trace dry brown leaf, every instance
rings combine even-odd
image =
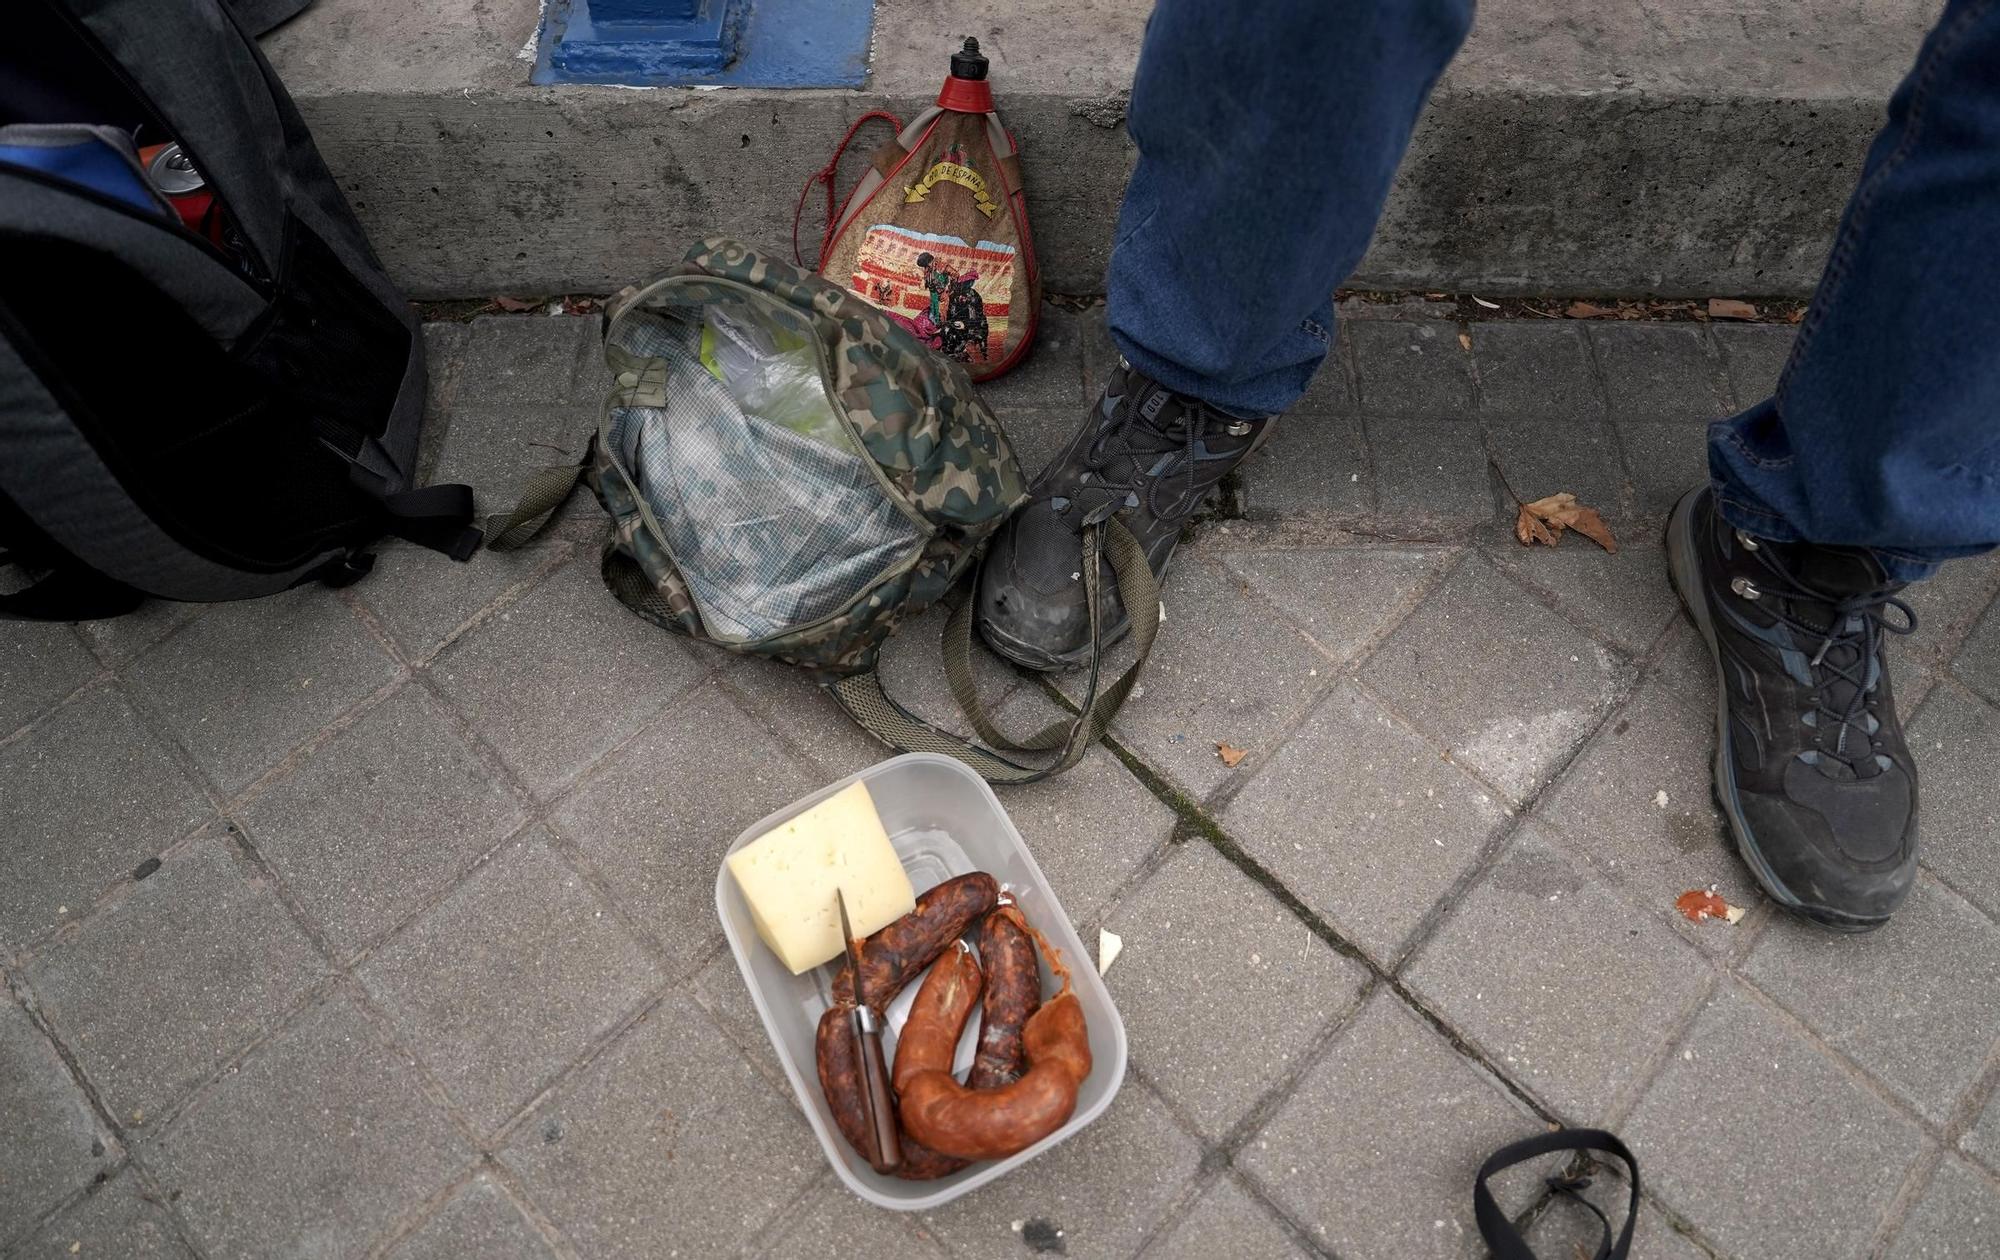
[[[506,296],[495,296],[492,300],[493,305],[506,312],[519,313],[534,309],[540,304],[536,301],[520,299]]]
[[[1798,324],[1802,322],[1805,312],[1805,308],[1799,307],[1788,313],[1785,317],[1785,322],[1789,324]]]
[[[1226,767],[1233,768],[1239,765],[1247,755],[1247,751],[1233,746],[1225,742],[1217,741],[1216,746],[1218,757]]]
[[[1758,316],[1757,308],[1750,303],[1736,299],[1718,298],[1710,298],[1707,304],[1707,314],[1714,319],[1755,320]]]
[[[1615,308],[1602,306],[1586,302],[1578,301],[1570,304],[1563,313],[1571,318],[1582,319],[1616,317],[1621,313]]]
[[[1555,546],[1566,529],[1574,529],[1609,552],[1616,553],[1619,548],[1615,538],[1596,510],[1578,502],[1572,494],[1563,492],[1521,505],[1516,521],[1515,534],[1524,545],[1539,544]]]
[[[1548,546],[1556,545],[1561,529],[1559,525],[1554,533],[1525,503],[1518,512],[1515,528],[1517,539],[1524,545],[1531,545],[1538,542]]]
[[[1472,343],[1468,332],[1461,331],[1458,335],[1458,340],[1464,350],[1470,352],[1472,349]]]

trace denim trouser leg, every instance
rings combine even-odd
[[[1213,0],[1160,0],[1148,25],[1127,121],[1140,155],[1121,209],[1109,274],[1108,324],[1119,349],[1142,371],[1170,388],[1240,414],[1276,413],[1298,399],[1326,353],[1332,332],[1331,294],[1360,261],[1424,100],[1470,28],[1473,0],[1315,0],[1298,3],[1231,4]]]
[[[1710,428],[1709,464],[1726,520],[1765,538],[1871,547],[1894,578],[1915,581],[1944,559],[1980,552],[2000,542],[2000,313],[1992,305],[2000,286],[2000,1],[1952,0],[1889,106],[1889,119],[1873,145],[1775,397]]]

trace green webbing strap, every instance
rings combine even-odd
[[[888,697],[876,671],[850,676],[831,685],[830,691],[861,727],[894,748],[942,754],[960,760],[993,783],[1018,784],[1038,781],[1074,767],[1105,731],[1131,691],[1156,637],[1159,623],[1159,589],[1141,547],[1125,525],[1115,517],[1084,530],[1082,571],[1091,633],[1089,680],[1079,714],[1017,741],[1000,731],[978,696],[971,669],[973,598],[962,598],[949,616],[944,630],[943,657],[953,696],[990,751],[923,721]],[[1119,595],[1133,623],[1135,661],[1111,687],[1101,689],[1100,544],[1117,580]],[[1002,753],[1053,753],[1057,755],[1044,765],[1026,765]]]
[[[515,506],[509,511],[489,515],[484,522],[487,549],[495,551],[513,550],[525,545],[541,532],[573,491],[591,457],[587,447],[583,460],[576,463],[544,468],[530,475],[526,480]]]

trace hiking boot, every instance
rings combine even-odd
[[[996,652],[1027,668],[1046,671],[1086,665],[1090,654],[1090,628],[1080,563],[1084,527],[1117,514],[1141,544],[1155,578],[1163,578],[1185,523],[1219,482],[1272,432],[1275,417],[1248,419],[1228,415],[1161,386],[1121,360],[1092,413],[1065,451],[1035,479],[1029,502],[1015,514],[993,542],[981,573],[977,609],[979,629]],[[1108,561],[1100,561],[1102,641],[1107,648],[1130,627]]]
[[[1760,540],[1725,523],[1714,506],[1713,491],[1704,486],[1684,496],[1675,509],[1666,537],[1672,579],[1717,664],[1718,740],[1714,763],[1715,792],[1744,859],[1766,892],[1781,905],[1824,925],[1846,931],[1868,931],[1885,923],[1910,890],[1916,869],[1918,778],[1896,714],[1884,652],[1886,634],[1914,631],[1917,619],[1875,559],[1862,550]],[[1901,613],[1901,625],[1884,617],[1890,607]]]

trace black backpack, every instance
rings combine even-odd
[[[410,490],[426,391],[421,335],[406,302],[385,275],[289,97],[256,47],[254,33],[303,6],[294,0],[14,0],[0,52],[0,557],[29,569],[34,584],[0,598],[0,615],[71,620],[127,612],[148,596],[208,602],[270,594],[314,578],[339,585],[367,572],[366,545],[390,531],[465,560],[478,545],[470,490],[459,485]]]

